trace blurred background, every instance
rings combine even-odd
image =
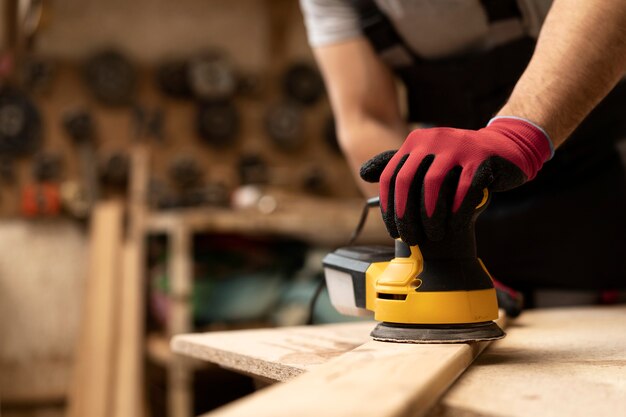
[[[321,278],[321,259],[328,251],[347,242],[358,221],[362,201],[337,144],[332,117],[320,76],[314,65],[296,0],[1,0],[0,17],[0,404],[2,416],[159,416],[186,417],[200,414],[256,389],[253,379],[172,355],[168,339],[180,333],[315,323],[341,320],[323,292],[310,318],[310,302]],[[385,241],[382,225],[370,221],[361,235],[362,242]]]

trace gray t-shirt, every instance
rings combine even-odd
[[[522,15],[522,19],[510,19],[490,23],[480,0],[376,0],[378,7],[389,17],[399,34],[413,51],[424,58],[438,58],[476,49],[486,49],[528,35],[536,37],[553,0],[517,0]],[[310,44],[315,47],[334,44],[357,37],[362,36],[357,13],[350,4],[350,0],[300,0]]]

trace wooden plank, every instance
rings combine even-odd
[[[144,348],[144,286],[145,238],[144,229],[149,171],[149,150],[144,144],[134,144],[131,153],[131,170],[128,205],[129,218],[127,232],[127,238],[123,246],[122,259],[122,278],[119,303],[120,313],[118,317],[119,335],[117,349],[116,379],[114,384],[113,407],[112,417],[141,417],[143,413],[144,389],[143,391],[144,362],[143,358]]]
[[[475,363],[451,389],[432,415],[449,417],[461,415],[471,417],[486,416],[504,416],[511,417],[534,416],[541,417],[564,416],[577,417],[626,415],[626,305],[610,307],[586,307],[550,309],[528,311],[508,327],[508,337],[493,344],[491,348],[477,359]]]
[[[370,341],[342,355],[347,346],[333,353],[339,356],[321,364],[308,364],[310,371],[292,379],[289,383],[276,385],[226,406],[206,416],[320,416],[424,416],[438,399],[489,343],[481,343],[446,345],[423,345],[389,343]],[[225,366],[242,369],[247,366],[247,372],[254,373],[273,371],[288,360],[279,354],[285,350],[284,344],[272,345],[271,331],[261,337],[251,331],[247,336],[254,336],[225,342],[225,334],[218,335],[222,347],[218,349],[212,346],[207,349],[207,339],[211,339],[210,334],[197,338],[204,341],[203,346],[193,342],[192,336],[180,336],[173,341],[173,349],[179,352],[186,348],[191,352],[193,347],[200,347],[193,356],[216,355],[222,363],[230,362]],[[257,370],[249,366],[256,361],[245,365],[234,361],[235,355],[224,355],[225,349],[230,350],[234,348],[240,357],[250,355],[256,358],[257,363],[265,363],[268,367]],[[373,323],[356,323],[343,326],[361,327],[357,331],[371,330]],[[284,340],[283,334],[294,329],[274,329],[274,340]],[[260,344],[250,349],[266,347],[265,351],[245,352],[256,339]],[[351,332],[353,336],[362,338],[364,334]],[[304,331],[300,326],[295,333]],[[278,379],[285,374],[272,376]],[[294,345],[303,345],[294,341]]]
[[[169,249],[168,272],[170,278],[171,288],[170,304],[171,306],[167,324],[169,336],[189,332],[192,326],[191,296],[193,277],[193,259],[192,234],[182,223],[174,227],[168,237],[169,241]],[[193,413],[193,399],[192,392],[193,378],[192,371],[183,359],[175,356],[168,366],[168,416],[173,417],[191,417]]]
[[[88,272],[87,290],[83,307],[84,311],[81,332],[76,359],[75,372],[69,399],[68,417],[109,417],[111,412],[112,390],[114,378],[116,323],[118,310],[116,306],[118,295],[120,252],[122,237],[123,204],[117,200],[97,204],[93,213],[90,235],[90,252]]]
[[[122,251],[122,278],[119,301],[120,313],[118,317],[119,336],[116,348],[116,367],[113,391],[113,417],[141,417],[143,410],[143,306],[141,302],[143,292],[141,271],[139,251],[137,247],[129,242],[125,242]]]
[[[432,417],[492,417],[496,416],[519,417],[531,415],[549,417],[562,415],[575,416],[604,415],[608,416],[621,415],[626,407],[626,306],[609,307],[587,307],[529,310],[507,327],[508,337],[492,344],[456,382],[428,415]],[[181,335],[174,348],[211,360],[199,344],[202,335],[195,335],[197,341]],[[234,349],[223,341],[212,343],[212,348]],[[394,383],[391,376],[383,376],[378,378],[380,384]],[[302,398],[311,395],[321,398],[317,390],[309,394],[297,394]],[[355,408],[345,415],[361,414],[360,408]],[[319,408],[319,414],[326,415],[332,411]],[[384,398],[383,391],[371,398]],[[251,354],[237,349],[242,356]],[[270,363],[268,357],[257,360]],[[291,407],[280,398],[280,403]],[[264,338],[271,340],[269,332]],[[354,402],[362,400],[359,395]],[[412,377],[405,380],[413,382]],[[323,403],[332,404],[325,399]],[[280,356],[273,356],[280,361]],[[398,415],[413,415],[408,413]]]
[[[371,341],[351,351],[283,384],[276,384],[206,415],[227,417],[244,416],[312,416],[349,416],[372,417],[395,416],[421,416],[426,414],[444,392],[486,346],[488,342],[468,344],[446,345],[422,345],[390,343]]]
[[[234,370],[273,381],[285,381],[347,352],[370,340],[369,334],[376,323],[369,322],[347,323],[312,326],[301,326],[273,329],[262,329],[235,331],[226,331],[176,336],[172,342],[172,349],[176,352],[199,359],[209,361]]]

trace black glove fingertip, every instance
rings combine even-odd
[[[395,150],[390,150],[381,153],[375,156],[363,164],[360,169],[360,177],[365,181],[370,183],[374,183],[379,182],[382,173],[386,167],[389,162],[397,151]]]

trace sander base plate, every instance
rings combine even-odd
[[[374,340],[387,342],[406,343],[442,344],[461,343],[496,340],[502,338],[507,334],[493,321],[486,322],[461,324],[431,324],[427,325],[421,324],[406,324],[382,322],[377,325],[371,333]]]

